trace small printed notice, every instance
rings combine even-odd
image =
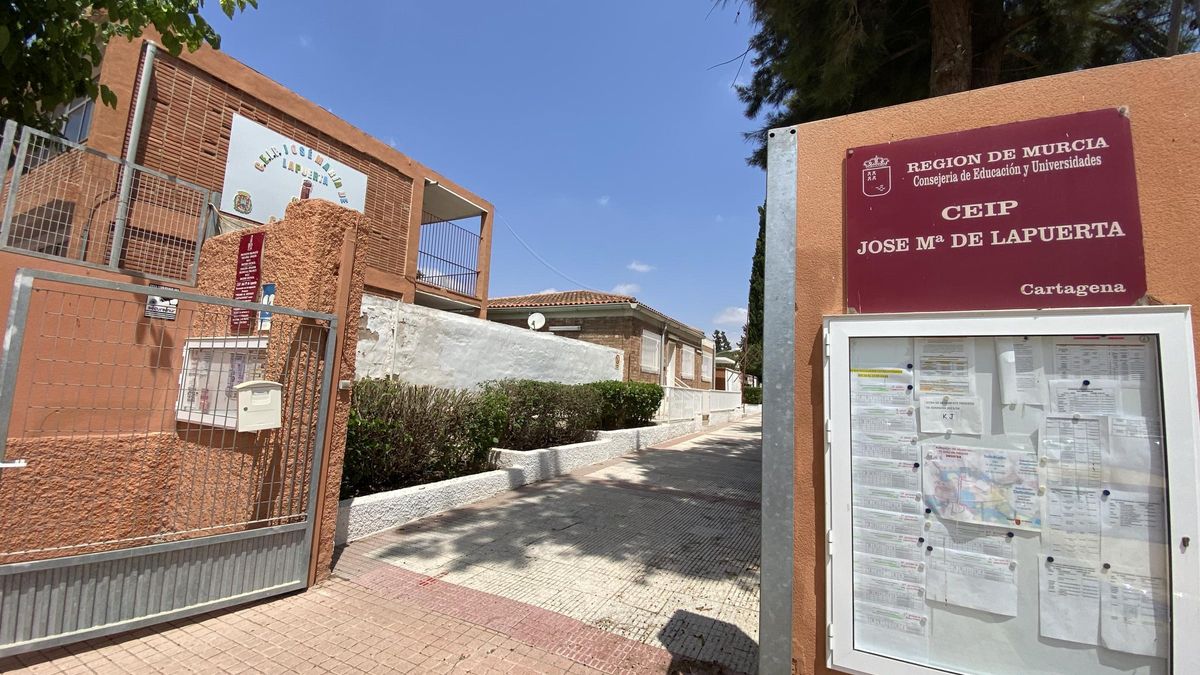
[[[870,391],[880,385],[902,385],[906,387],[913,384],[913,373],[911,369],[893,368],[850,368],[851,380],[851,392],[854,393]]]
[[[885,459],[904,460],[910,463],[920,462],[920,449],[916,435],[889,433],[859,432],[852,435],[852,454],[856,457],[865,457]]]
[[[925,584],[925,564],[921,561],[899,559],[871,554],[855,553],[854,558],[854,571],[859,574],[865,574],[875,577],[916,584]]]
[[[925,599],[924,585],[895,581],[859,574],[854,574],[854,591],[856,600],[874,604],[924,613],[926,608]]]
[[[1090,379],[1113,380],[1136,383],[1146,380],[1150,374],[1149,341],[1139,336],[1086,336],[1058,342],[1054,346],[1054,371],[1058,377],[1076,380]]]
[[[920,491],[910,490],[902,490],[864,486],[854,486],[853,505],[883,511],[889,511],[900,513],[918,514],[922,512]]]
[[[860,507],[853,507],[853,521],[856,528],[864,528],[872,530],[890,532],[920,536],[925,520],[923,516],[915,513],[900,513]]]
[[[179,302],[177,298],[147,294],[143,317],[147,318],[160,319],[171,321],[175,321],[177,316]],[[147,287],[176,291],[180,288],[151,283]]]
[[[1100,493],[1096,488],[1079,489],[1072,487],[1060,487],[1048,486],[1045,493],[1041,544],[1043,553],[1059,558],[1098,561],[1101,555],[1100,508]]]
[[[1127,417],[1109,416],[1109,442],[1104,449],[1102,461],[1106,480],[1111,482],[1163,486],[1163,448],[1162,437],[1158,421],[1140,417]]]
[[[1051,412],[1061,414],[1100,415],[1116,414],[1121,411],[1121,390],[1118,382],[1099,380],[1055,380],[1050,382],[1051,400]]]
[[[936,549],[929,554],[926,587],[927,597],[932,600],[1006,616],[1017,616],[1017,562],[1007,558],[946,549]]]
[[[979,397],[941,396],[921,396],[919,405],[920,427],[921,433],[944,433],[974,435],[983,435],[983,417],[981,400]]]
[[[1111,486],[1103,491],[1101,502],[1101,534],[1106,539],[1114,538],[1144,541],[1161,544],[1166,542],[1166,527],[1164,493],[1162,489],[1140,486]]]
[[[919,541],[920,537],[915,535],[884,532],[855,528],[854,535],[854,549],[856,553],[865,553],[899,559],[919,561],[923,558],[924,550]]]
[[[1047,415],[1039,433],[1039,453],[1046,461],[1046,482],[1052,486],[1087,487],[1098,487],[1102,476],[1101,461],[1108,439],[1106,419],[1100,417],[1077,415]]]
[[[912,385],[893,382],[860,382],[860,387],[851,392],[852,405],[857,407],[874,406],[907,407],[913,404]]]
[[[996,337],[995,344],[1002,405],[1020,404],[1045,405],[1047,397],[1047,388],[1041,339],[1036,337]]]
[[[1039,580],[1039,616],[1040,634],[1044,637],[1097,646],[1099,640],[1101,577],[1094,561],[1069,559],[1056,556],[1042,556]]]
[[[919,491],[921,487],[921,475],[919,469],[919,463],[902,460],[884,459],[865,457],[852,457],[852,477],[855,485],[891,488],[913,491]]]
[[[903,609],[864,602],[854,602],[855,648],[876,651],[900,658],[906,658],[923,663],[928,657],[929,631],[927,614],[922,611]]]
[[[853,432],[894,433],[902,433],[915,434],[917,429],[915,409],[911,407],[870,406],[854,408],[851,413],[851,427]]]
[[[925,504],[939,517],[951,520],[1025,529],[1039,529],[1041,518],[1038,496],[1038,457],[1032,452],[963,447],[934,443],[924,443],[923,488]]]
[[[968,396],[975,393],[974,379],[975,369],[975,361],[974,338],[966,337],[956,338],[916,338],[916,387],[918,395],[937,394],[959,396]]]
[[[1170,629],[1169,597],[1165,579],[1130,573],[1113,568],[1101,576],[1100,636],[1103,646],[1118,651],[1149,656],[1166,657],[1169,651]]]
[[[942,548],[1001,557],[1010,559],[1014,559],[1012,542],[1015,536],[1012,530],[990,526],[951,522],[947,524],[937,520],[928,520],[925,527],[926,542],[935,548]]]

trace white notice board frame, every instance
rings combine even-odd
[[[854,615],[850,408],[850,345],[852,338],[879,337],[908,338],[912,337],[1101,334],[1144,334],[1158,337],[1167,471],[1172,631],[1170,662],[1174,671],[1200,662],[1200,586],[1200,467],[1195,456],[1200,445],[1200,422],[1191,314],[1189,306],[1132,307],[828,316],[824,319],[826,466],[825,478],[827,549],[826,565],[827,665],[842,673],[920,675],[951,672],[854,649]],[[1181,546],[1184,537],[1190,538],[1190,546]]]

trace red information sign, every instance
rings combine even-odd
[[[259,232],[244,235],[240,238],[233,300],[252,302],[257,301],[257,296],[261,274],[261,261],[265,232]],[[236,308],[231,310],[230,327],[232,332],[241,332],[250,330],[254,323],[256,313],[252,310]]]
[[[847,306],[861,312],[882,312],[1131,305],[1142,297],[1146,289],[1142,238],[1129,119],[1116,109],[1107,109],[851,149],[845,161]]]

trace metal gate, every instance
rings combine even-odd
[[[298,589],[307,584],[337,323],[332,315],[43,271],[22,270],[17,274],[0,363],[0,656],[106,635]],[[256,379],[282,383],[281,427],[267,431],[237,432],[237,383]]]

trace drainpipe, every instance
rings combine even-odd
[[[118,204],[108,265],[115,270],[119,267],[125,236],[133,178],[131,166],[135,161],[139,143],[148,92],[157,46],[151,42],[145,42],[145,52],[139,78],[139,83],[130,131],[130,136],[123,163]]]
[[[660,358],[660,383],[663,383],[663,386],[671,386],[671,382],[666,381],[666,362],[667,340],[667,324],[664,322],[661,335]]]

